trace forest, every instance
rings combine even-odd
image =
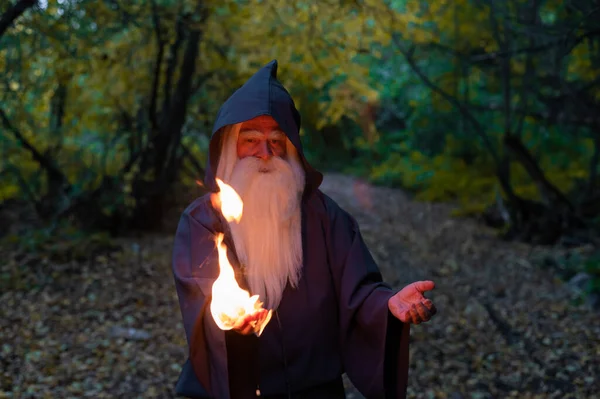
[[[173,236],[181,211],[195,198],[204,194],[203,180],[212,125],[221,104],[260,67],[277,58],[279,78],[291,94],[302,116],[301,136],[309,162],[326,174],[326,189],[365,224],[365,235],[386,276],[396,275],[403,266],[420,267],[443,280],[473,284],[461,302],[440,290],[441,302],[455,308],[460,332],[470,316],[496,331],[508,349],[467,349],[469,355],[453,363],[466,349],[450,351],[447,326],[421,327],[437,343],[435,365],[419,363],[429,343],[418,336],[410,369],[415,376],[423,370],[442,370],[449,375],[410,380],[409,397],[584,397],[600,389],[593,376],[599,374],[600,288],[600,0],[432,0],[325,0],[321,1],[243,0],[0,0],[0,285],[1,315],[0,386],[5,397],[59,397],[66,395],[171,397],[186,350],[169,263]],[[501,309],[520,309],[523,302],[539,304],[539,323],[528,321],[525,313],[511,319]],[[494,273],[512,276],[498,289],[472,282]],[[537,342],[559,336],[561,350],[550,360]],[[577,326],[576,331],[546,323],[556,315]],[[468,297],[483,290],[497,293],[471,306]],[[533,288],[510,290],[523,276],[526,272]],[[408,246],[405,266],[390,256]],[[423,211],[437,235],[412,215]],[[501,368],[519,369],[519,377],[503,378]],[[446,231],[448,225],[458,226],[460,242]],[[508,360],[498,360],[504,350],[513,351]],[[499,253],[488,260],[482,259],[487,250]],[[394,235],[406,233],[406,241],[393,241]],[[588,345],[589,357],[575,347]],[[452,378],[466,372],[465,382]]]

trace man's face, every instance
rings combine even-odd
[[[266,161],[270,160],[273,155],[285,159],[286,153],[286,135],[282,132],[277,123],[272,117],[266,115],[257,117],[242,124],[238,138],[237,145],[237,153],[239,160],[251,156],[259,158]]]

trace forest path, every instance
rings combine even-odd
[[[351,177],[331,173],[325,176],[321,189],[357,219],[365,240],[387,281],[398,288],[418,280],[427,279],[436,282],[436,288],[426,295],[432,299],[439,311],[430,322],[411,327],[409,397],[428,398],[447,398],[475,397],[479,398],[590,397],[600,391],[600,381],[594,377],[600,375],[600,317],[583,306],[573,305],[573,292],[568,285],[555,278],[553,272],[537,266],[541,261],[552,261],[552,250],[502,241],[490,230],[472,220],[451,217],[452,205],[415,202],[401,190],[374,186]],[[348,382],[348,397],[361,398]]]

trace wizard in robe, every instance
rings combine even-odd
[[[436,312],[435,305],[422,294],[434,288],[433,281],[417,281],[397,291],[386,284],[362,237],[355,219],[319,189],[323,175],[310,165],[304,155],[299,133],[301,118],[289,93],[277,79],[277,61],[273,60],[257,72],[224,103],[218,113],[211,137],[205,183],[211,192],[195,200],[182,214],[174,240],[173,272],[189,350],[189,354],[176,387],[177,394],[192,398],[320,398],[345,398],[341,374],[346,373],[356,388],[367,398],[402,398],[406,396],[409,358],[409,325],[428,321]],[[210,311],[212,285],[220,274],[215,236],[224,233],[224,242],[239,285],[253,295],[258,294],[265,308],[273,311],[271,319],[260,336],[253,333],[252,319],[265,317],[263,311],[242,320],[232,330],[222,331],[216,324]],[[215,203],[216,177],[233,187],[245,204],[240,223],[226,221]]]

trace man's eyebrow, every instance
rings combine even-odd
[[[277,138],[277,139],[286,137],[285,133],[281,130],[279,129],[275,129],[269,133],[269,138]]]
[[[240,131],[240,135],[249,136],[262,136],[262,133],[256,129],[250,128],[245,128]]]
[[[239,134],[244,136],[245,137],[253,137],[251,136],[261,137],[264,135],[261,131],[254,128],[249,127],[247,128],[243,128],[241,129]],[[287,137],[283,131],[279,129],[275,129],[268,134],[268,138],[272,138],[279,139]]]

